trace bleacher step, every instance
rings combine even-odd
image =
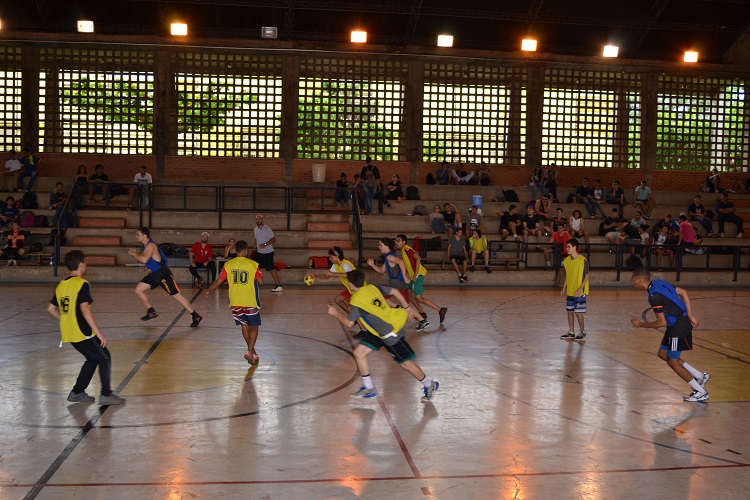
[[[79,227],[84,228],[126,228],[126,223],[125,219],[117,218],[79,218]]]
[[[86,255],[85,261],[88,266],[113,266],[117,265],[117,257],[114,255]]]
[[[351,230],[349,222],[336,223],[332,222],[309,222],[307,225],[307,232],[348,232]]]
[[[122,242],[121,237],[105,236],[78,236],[73,239],[73,245],[76,246],[121,246]]]
[[[328,249],[334,246],[338,246],[345,250],[353,248],[353,243],[349,240],[309,240],[307,244],[307,249]]]

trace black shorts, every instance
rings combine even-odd
[[[266,253],[268,254],[263,254],[256,252],[254,259],[259,265],[259,267],[266,271],[271,271],[274,267],[274,252]]]
[[[395,344],[391,346],[386,345],[381,338],[368,331],[359,343],[377,352],[382,346],[386,349],[397,363],[401,364],[416,357],[415,353],[404,337],[403,337]]]
[[[140,281],[149,285],[152,290],[158,287],[163,288],[171,296],[181,293],[176,283],[170,269],[166,266],[162,266],[158,271],[150,272]]]
[[[464,255],[450,255],[450,259],[456,259],[454,260],[458,263],[461,263],[465,261],[466,259]]]

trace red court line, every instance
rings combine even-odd
[[[414,477],[410,476],[376,477],[353,477],[318,479],[281,480],[214,481],[187,481],[112,483],[59,483],[31,484],[0,484],[0,488],[63,487],[105,487],[154,486],[158,487],[177,486],[251,485],[306,484],[345,482],[424,480],[467,479],[487,479],[511,477],[542,477],[546,476],[595,475],[630,473],[667,472],[672,471],[747,468],[750,464],[729,464],[727,465],[715,465],[625,469],[562,471],[538,472],[514,472],[491,474],[443,475]]]

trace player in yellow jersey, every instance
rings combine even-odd
[[[364,385],[353,396],[371,399],[378,396],[371,379],[367,355],[384,347],[398,364],[422,384],[424,393],[423,401],[429,401],[440,384],[426,376],[419,365],[414,361],[415,353],[404,337],[404,326],[407,320],[420,318],[418,313],[400,293],[395,293],[391,287],[365,284],[365,273],[360,269],[348,272],[347,276],[352,291],[351,308],[348,316],[344,316],[333,303],[328,305],[328,314],[335,316],[344,327],[351,328],[358,320],[365,326],[367,333],[354,350],[354,357]],[[399,309],[390,307],[383,294],[390,295],[403,307]]]
[[[234,245],[238,256],[226,262],[219,276],[204,293],[207,297],[226,281],[229,285],[229,303],[236,325],[241,325],[243,337],[247,345],[247,350],[244,357],[250,364],[258,363],[259,357],[255,349],[255,345],[258,335],[258,328],[261,324],[260,310],[261,306],[259,295],[259,285],[263,284],[263,276],[256,261],[247,258],[248,246],[247,241],[241,240]]]
[[[436,310],[439,314],[440,323],[442,324],[445,318],[447,312],[447,308],[439,306],[424,296],[424,281],[427,271],[421,263],[421,258],[417,252],[407,244],[407,237],[403,234],[397,234],[395,240],[396,249],[401,251],[401,257],[404,263],[407,274],[411,280],[409,286],[410,293],[414,296],[414,300],[410,302],[414,304],[421,315],[421,320],[414,330],[420,331],[426,328],[429,324],[425,313],[421,306],[423,304]]]
[[[75,250],[67,253],[63,259],[70,275],[58,285],[48,307],[48,312],[59,321],[61,333],[61,343],[68,342],[86,358],[75,384],[67,399],[71,402],[92,402],[96,399],[85,392],[98,366],[101,385],[101,395],[98,402],[102,405],[122,405],[126,400],[112,393],[110,382],[111,374],[111,354],[107,348],[108,340],[100,330],[94,319],[90,305],[93,301],[90,292],[89,282],[84,279],[86,268],[85,257],[82,251]]]
[[[586,311],[586,301],[589,291],[589,264],[586,258],[578,252],[579,244],[578,239],[572,238],[566,242],[566,252],[568,256],[563,262],[566,275],[564,284],[560,294],[566,297],[566,307],[569,326],[569,331],[560,337],[563,339],[576,340],[583,340],[586,336],[584,325],[584,315]],[[578,334],[574,334],[575,318],[578,319],[580,330]]]
[[[345,259],[343,250],[339,246],[335,246],[327,251],[332,265],[327,272],[315,275],[315,278],[325,280],[333,278],[338,278],[346,289],[334,298],[334,303],[347,313],[350,311],[350,307],[349,302],[351,298],[351,291],[347,277],[347,273],[357,268],[353,263]]]

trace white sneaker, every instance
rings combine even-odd
[[[694,390],[690,395],[683,397],[683,400],[687,402],[700,402],[705,401],[709,399],[709,394],[705,391],[701,392]]]
[[[701,386],[703,387],[707,384],[710,379],[710,374],[705,372],[704,372],[702,376],[698,379],[696,379]]]
[[[272,289],[272,292],[281,292],[283,289],[281,285],[279,285]]]
[[[738,239],[742,239],[743,237],[743,233],[738,233],[737,236]]]

